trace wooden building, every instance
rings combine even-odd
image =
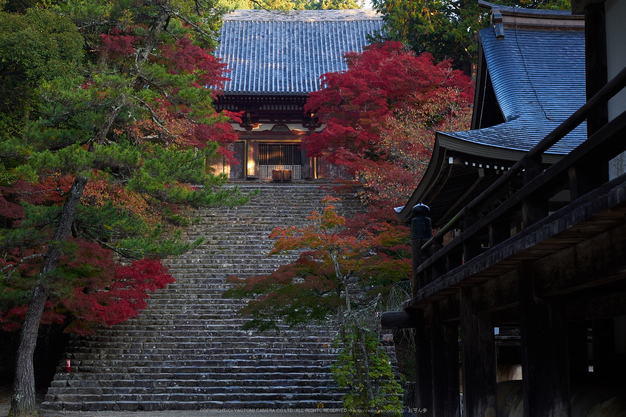
[[[370,10],[330,10],[285,12],[257,10],[239,10],[224,17],[219,48],[215,54],[228,64],[230,80],[216,103],[217,110],[243,111],[243,122],[234,126],[241,139],[232,146],[239,165],[223,164],[218,168],[229,174],[231,179],[268,180],[331,179],[345,175],[340,169],[316,158],[309,158],[300,147],[302,137],[322,128],[317,122],[314,114],[304,114],[304,107],[309,93],[320,89],[320,76],[327,72],[345,71],[347,67],[343,58],[344,52],[359,51],[368,43],[367,37],[382,28],[382,19]]]
[[[463,389],[463,416],[620,416],[626,414],[626,177],[622,154],[626,148],[626,0],[573,0],[573,15],[584,17],[584,32],[577,17],[555,12],[526,10],[481,3],[491,10],[492,26],[480,33],[482,52],[472,132],[440,133],[429,171],[404,209],[399,209],[399,216],[411,221],[413,254],[413,297],[405,302],[403,311],[383,314],[382,325],[387,328],[414,327],[417,341],[417,407],[428,416],[459,416],[459,386]],[[498,349],[494,334],[497,327],[520,329],[519,356],[524,380],[497,384]],[[583,69],[583,97],[578,85],[566,80],[571,73]],[[580,43],[573,38],[584,38],[584,59],[580,60]],[[507,53],[492,55],[494,50],[506,51],[507,37],[511,42]],[[549,37],[560,37],[551,45]]]

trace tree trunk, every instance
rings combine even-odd
[[[28,308],[25,321],[22,328],[17,355],[17,364],[10,413],[10,417],[22,417],[33,416],[37,414],[37,407],[35,399],[33,356],[36,345],[40,320],[49,294],[47,286],[48,275],[56,268],[60,259],[61,251],[60,244],[66,241],[71,232],[71,227],[74,221],[77,208],[88,178],[78,173],[73,183],[63,209],[60,221],[49,248],[45,255],[39,280]],[[156,46],[164,28],[173,11],[168,1],[162,1],[159,11],[142,48],[137,52],[137,65],[146,62],[151,52]],[[107,120],[92,140],[96,143],[102,143],[106,137],[122,106],[115,106],[109,110]]]
[[[19,348],[18,348],[15,378],[13,389],[13,394],[11,400],[11,411],[9,415],[13,417],[34,415],[37,410],[37,406],[35,398],[35,387],[33,361],[33,356],[36,346],[39,323],[49,294],[43,285],[39,285],[35,288],[33,296],[30,302],[22,329]]]
[[[28,306],[20,337],[20,342],[17,353],[17,360],[10,415],[12,417],[20,417],[33,416],[37,414],[37,406],[35,396],[35,389],[33,359],[41,317],[49,294],[47,283],[49,273],[57,267],[61,254],[60,243],[66,241],[71,231],[71,227],[74,221],[78,205],[84,189],[88,181],[86,177],[80,175],[75,178],[63,208],[59,224],[44,258],[39,281],[33,292],[33,296]]]

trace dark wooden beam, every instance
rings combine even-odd
[[[475,311],[483,313],[493,313],[517,306],[519,301],[519,293],[518,274],[517,270],[513,270],[498,277],[479,284],[471,288],[473,304]]]
[[[405,308],[419,308],[427,304],[431,299],[446,291],[455,291],[461,286],[474,286],[480,282],[498,278],[515,269],[522,259],[541,259],[551,271],[550,264],[556,260],[550,256],[561,257],[560,252],[564,250],[580,250],[579,243],[589,241],[588,245],[610,249],[600,258],[601,262],[590,262],[585,267],[600,272],[626,264],[626,260],[624,256],[626,243],[620,237],[625,235],[623,227],[626,210],[626,182],[622,176],[585,195],[574,204],[563,209],[520,233],[485,253],[444,275],[426,287],[419,290],[413,299],[405,303]],[[567,277],[577,277],[582,285],[594,285],[588,274],[577,272],[567,256],[563,256],[565,269],[560,269],[560,273]],[[547,271],[546,275],[547,287],[540,292],[562,290],[565,279],[553,280]],[[606,247],[602,241],[608,237],[611,245]],[[421,267],[433,262],[429,259]],[[439,252],[448,250],[448,245]],[[558,287],[550,290],[549,285]]]
[[[489,315],[478,315],[473,311],[471,293],[468,289],[462,288],[460,292],[461,308],[461,339],[463,386],[464,415],[470,417],[495,417],[497,408],[497,394],[496,390],[497,378],[497,370],[494,331]]]
[[[608,80],[607,61],[606,30],[606,23],[604,2],[594,2],[585,5],[584,9],[585,17],[585,55],[586,73],[594,76],[586,76],[586,90],[587,100],[591,99],[600,89],[606,85]],[[597,131],[608,122],[608,108],[607,103],[603,103],[597,106],[595,111],[587,118],[587,125],[588,137]]]
[[[416,408],[423,410],[431,410],[432,406],[432,389],[431,350],[429,336],[426,330],[423,310],[417,309],[414,314],[416,323],[415,332],[416,356]]]
[[[622,215],[613,221],[621,223],[605,232],[543,258],[536,262],[537,274],[536,278],[537,292],[543,296],[563,294],[587,289],[623,280],[623,276],[618,273],[626,264],[626,238],[626,225]],[[574,226],[571,232],[575,234],[578,230],[580,235],[585,235],[585,225]]]
[[[404,311],[396,311],[394,312],[384,312],[381,316],[381,327],[384,329],[396,329],[415,328],[419,322],[416,319],[414,314],[411,314]]]
[[[421,264],[420,271],[429,268],[440,257],[446,256],[457,247],[464,247],[467,242],[473,242],[482,230],[486,230],[489,224],[500,217],[505,217],[512,213],[523,201],[526,206],[526,223],[533,222],[542,217],[548,205],[543,208],[541,199],[552,195],[561,189],[563,184],[567,183],[567,177],[570,166],[577,164],[591,163],[590,158],[594,161],[602,155],[606,159],[607,155],[617,155],[626,150],[626,141],[619,140],[626,135],[626,112],[617,117],[586,141],[524,187],[497,207],[487,216],[478,221],[447,245],[435,255]],[[573,203],[558,212],[564,216],[574,213],[576,218],[580,214],[585,214],[590,211],[580,209],[578,205],[595,205],[603,199],[602,195],[625,180],[618,179],[607,183]],[[555,216],[551,216],[536,223],[543,225]],[[537,230],[536,224],[530,227],[525,223],[524,228],[533,231]],[[518,239],[526,234],[526,230],[511,239]],[[623,200],[623,197],[617,197],[614,201]],[[611,204],[610,199],[603,202]]]
[[[459,387],[458,332],[458,324],[442,323],[438,303],[434,301],[430,307],[430,334],[432,358],[432,376],[433,396],[432,403],[433,409],[429,416],[438,417],[454,417],[460,415]]]
[[[585,319],[592,320],[600,320],[613,317],[626,315],[626,289],[624,285],[620,289],[610,285],[600,289],[588,290],[568,296],[568,317],[573,320],[581,320]],[[626,282],[626,273],[623,277],[624,282]]]
[[[524,396],[524,417],[544,416],[561,417],[571,417],[571,412],[568,349],[567,341],[568,337],[567,324],[558,299],[543,299],[538,297],[535,291],[534,278],[536,270],[530,262],[523,262],[520,266],[520,313],[522,344],[522,361]]]

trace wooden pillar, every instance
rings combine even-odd
[[[420,309],[415,312],[415,325],[416,361],[416,399],[415,404],[416,408],[430,412],[432,405],[432,397],[431,350],[430,341],[426,330],[423,310]]]
[[[583,378],[588,372],[589,367],[588,358],[589,357],[588,344],[587,325],[585,321],[568,322],[568,335],[569,357],[570,375],[572,379],[579,378]]]
[[[447,272],[447,258],[443,257],[433,264],[431,268],[430,280],[431,282]],[[430,256],[434,255],[443,248],[443,236],[439,236],[431,247]]]
[[[548,214],[548,198],[545,196],[535,192],[532,197],[525,198],[522,202],[522,215],[523,227],[526,228],[546,217]],[[528,160],[524,168],[523,180],[524,184],[528,184],[533,179],[542,174],[543,168],[540,161]]]
[[[496,220],[488,226],[489,244],[491,248],[506,240],[510,237],[510,224],[507,217]]]
[[[467,240],[463,241],[463,257],[465,262],[477,256],[481,253],[481,245],[479,241],[475,239]],[[463,221],[463,233],[474,224],[478,221],[478,218],[471,214],[468,214]]]
[[[593,340],[593,357],[594,375],[600,378],[610,378],[619,372],[615,367],[615,343],[614,322],[613,318],[593,320],[592,334]]]
[[[569,168],[568,171],[571,199],[572,201],[579,198],[603,184],[609,180],[608,163],[599,163],[591,164],[587,163],[586,165],[576,164]]]
[[[254,140],[248,140],[247,165],[247,177],[252,179],[259,178],[260,173],[259,160],[259,143]]]
[[[421,248],[432,236],[432,231],[431,220],[427,216],[430,210],[426,205],[419,203],[412,209],[413,217],[411,221],[411,237],[412,259],[412,287],[413,297],[415,297],[418,290],[426,283],[418,275],[417,270],[426,257]]]
[[[448,253],[447,257],[447,271],[450,271],[459,266],[462,265],[463,261],[463,248],[460,249],[452,250]]]
[[[607,65],[606,24],[604,2],[598,2],[585,5],[585,55],[586,73],[594,75],[586,77],[586,97],[588,101],[593,96],[608,82]],[[571,199],[575,200],[608,181],[608,163],[599,163],[582,165],[578,164],[568,169],[571,195]],[[608,122],[608,104],[603,102],[587,119],[587,132],[588,136],[592,135]]]
[[[535,294],[533,264],[529,262],[522,262],[519,268],[520,298],[520,319],[522,343],[522,361],[524,400],[524,417],[546,416],[555,417],[571,417],[569,373],[568,346],[567,340],[568,332],[567,324],[558,299],[549,300],[538,298]]]
[[[497,394],[496,390],[497,378],[497,368],[494,329],[489,316],[476,315],[472,308],[471,292],[465,288],[460,288],[461,349],[462,353],[463,385],[463,415],[470,417],[496,417],[497,403]]]
[[[586,77],[586,96],[587,100],[594,96],[608,81],[606,33],[606,20],[604,2],[591,2],[585,6],[585,57],[586,73],[594,75]],[[605,102],[597,108],[587,119],[587,125],[588,137],[597,131],[608,122],[608,106]]]
[[[438,302],[432,302],[430,306],[430,335],[432,358],[432,412],[428,415],[436,417],[452,417],[459,416],[460,411],[458,341],[458,325],[441,323]]]
[[[311,160],[312,159],[307,156],[307,152],[301,147],[300,153],[301,151],[302,171],[302,179],[310,179],[314,177],[311,172]]]

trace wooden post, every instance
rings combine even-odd
[[[523,227],[526,228],[546,217],[548,214],[548,198],[543,195],[535,195],[532,197],[528,197],[522,201],[522,215]],[[539,161],[528,160],[528,161],[524,169],[523,180],[524,184],[529,183],[532,179],[537,177],[544,171]]]
[[[259,178],[260,173],[259,160],[259,143],[254,140],[248,140],[247,165],[247,178],[253,178],[251,179]]]
[[[455,249],[450,251],[447,256],[447,270],[450,271],[459,266],[462,265],[463,261],[463,248],[459,248],[461,249]]]
[[[481,253],[481,246],[479,241],[475,240],[468,240],[463,242],[463,257],[466,262],[473,258],[477,256]],[[465,231],[475,223],[478,221],[477,217],[468,214],[463,221],[463,231]]]
[[[585,55],[586,73],[594,75],[586,77],[586,97],[588,101],[593,96],[608,82],[607,67],[606,24],[604,2],[590,3],[585,6]],[[602,163],[579,165],[575,165],[568,170],[570,186],[571,199],[574,200],[594,189],[608,180],[608,162]],[[591,136],[608,122],[608,104],[603,102],[587,119],[587,135]]]
[[[429,413],[432,408],[432,393],[431,352],[430,341],[425,328],[424,312],[421,309],[416,311],[415,318],[416,325],[415,330],[416,356],[416,409],[425,410]]]
[[[411,237],[412,259],[412,287],[413,297],[415,297],[421,285],[420,278],[418,275],[417,270],[420,265],[424,260],[425,256],[421,248],[432,236],[432,231],[431,220],[427,216],[430,210],[426,205],[419,203],[412,210],[413,216],[414,216],[411,222]]]
[[[301,154],[302,168],[301,175],[302,179],[311,179],[314,177],[311,173],[311,158],[308,157],[306,152],[305,149],[301,148]]]
[[[568,338],[569,354],[570,374],[572,377],[583,378],[588,372],[588,343],[587,326],[585,321],[568,322]]]
[[[463,403],[464,415],[470,417],[496,417],[497,403],[497,394],[496,390],[497,378],[497,371],[494,330],[490,317],[476,315],[472,308],[471,291],[467,288],[460,288],[461,349],[462,353],[463,385]]]
[[[619,371],[615,369],[615,346],[614,319],[612,318],[593,320],[592,334],[593,340],[593,358],[594,374],[600,378],[608,379],[614,377]]]
[[[519,267],[520,299],[520,319],[522,343],[522,360],[524,399],[524,417],[544,416],[559,417],[571,417],[571,412],[569,374],[569,366],[567,340],[568,332],[567,323],[560,307],[558,300],[547,300],[538,298],[535,294],[533,264],[529,262],[522,262]]]
[[[436,417],[458,417],[460,412],[458,343],[458,326],[441,323],[438,302],[431,302],[430,307],[430,335],[432,358],[432,412],[428,415]]]
[[[498,219],[492,223],[488,225],[489,244],[491,248],[506,240],[510,237],[510,224],[507,217],[503,219]]]
[[[586,96],[588,100],[596,94],[608,82],[606,32],[606,24],[605,7],[604,2],[591,2],[585,6],[585,57],[586,73],[594,75],[586,77]],[[597,131],[608,122],[608,106],[606,102],[596,108],[598,109],[587,119],[587,125],[588,137]]]
[[[446,268],[447,266],[447,258],[443,257],[432,265],[430,277],[431,282],[447,272]],[[443,236],[439,236],[431,247],[430,255],[433,255],[443,248]]]

